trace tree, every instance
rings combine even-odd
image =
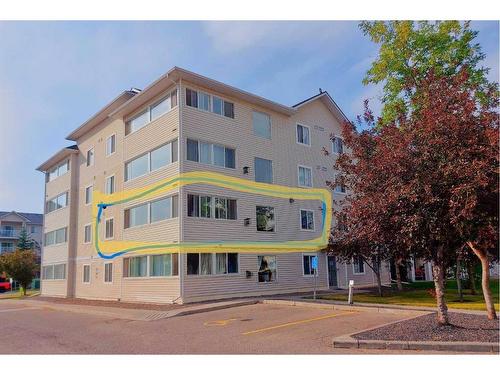
[[[467,69],[469,79],[464,84],[474,86],[481,99],[487,99],[486,93],[491,85],[485,78],[489,69],[478,67],[478,63],[483,60],[485,56],[482,52],[479,44],[473,42],[478,32],[470,29],[470,22],[448,21],[431,22],[427,21],[414,22],[410,21],[366,21],[360,23],[360,28],[365,35],[369,36],[372,41],[380,45],[378,56],[369,69],[363,81],[364,84],[383,84],[382,108],[382,119],[379,126],[395,121],[401,113],[408,113],[414,106],[412,99],[421,83],[431,71],[437,77],[451,77],[463,69]]]
[[[33,279],[38,267],[36,263],[36,256],[33,250],[22,250],[18,249],[13,252],[0,254],[0,272],[5,272],[10,277],[19,282],[23,289],[24,296],[26,295],[26,291]]]
[[[363,117],[369,128],[359,133],[352,124],[344,124],[343,135],[347,148],[353,151],[338,157],[336,165],[347,187],[353,192],[340,212],[347,218],[348,231],[344,238],[350,241],[364,239],[379,246],[391,255],[401,252],[400,257],[405,258],[410,254],[432,262],[439,324],[448,324],[447,306],[444,296],[445,270],[454,263],[464,242],[479,243],[482,249],[491,249],[496,237],[493,223],[498,221],[498,210],[489,212],[481,205],[490,201],[493,192],[498,191],[498,182],[492,179],[498,169],[498,145],[492,139],[498,139],[498,121],[493,100],[488,100],[485,105],[480,105],[477,96],[477,90],[468,84],[469,80],[468,69],[464,68],[456,75],[439,77],[430,72],[419,84],[417,93],[411,100],[414,111],[400,113],[397,121],[385,124],[381,118],[376,121],[368,109]],[[490,98],[494,96],[494,92],[489,92]]]
[[[23,227],[20,232],[17,243],[17,249],[22,250],[32,250],[34,246],[34,242],[24,227]]]

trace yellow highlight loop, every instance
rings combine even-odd
[[[202,252],[213,252],[219,250],[250,253],[264,250],[279,252],[316,251],[326,248],[328,242],[331,225],[332,200],[330,190],[314,188],[309,189],[262,183],[211,172],[200,172],[183,173],[178,175],[144,187],[117,192],[107,195],[95,190],[93,195],[92,214],[94,224],[94,245],[97,253],[103,258],[110,259],[127,253],[142,254],[146,253],[185,252],[191,251]],[[134,201],[138,203],[150,200],[178,190],[179,188],[194,184],[206,184],[242,192],[285,199],[304,200],[318,200],[322,202],[322,235],[314,239],[301,241],[210,241],[170,243],[127,241],[100,241],[98,230],[103,209],[110,206],[122,204]]]

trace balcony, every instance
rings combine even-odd
[[[20,230],[16,229],[0,229],[0,238],[18,238],[20,233]]]

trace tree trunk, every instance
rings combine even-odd
[[[396,278],[397,290],[399,291],[403,291],[403,286],[401,278],[401,264],[400,260],[396,260],[395,262]]]
[[[474,266],[472,261],[469,261],[467,264],[468,269],[467,272],[469,277],[469,281],[471,293],[471,295],[476,295],[476,286],[475,275]]]
[[[378,293],[380,297],[383,297],[383,292],[381,278],[380,272],[380,268],[379,266],[378,272],[374,273],[376,274],[378,290]]]
[[[445,289],[445,267],[443,257],[443,249],[441,246],[438,250],[437,259],[433,262],[432,269],[435,288],[437,307],[438,323],[441,325],[448,325],[449,321],[447,305],[444,297]]]
[[[461,302],[463,302],[463,293],[461,279],[461,262],[460,257],[457,258],[456,267],[456,275],[457,289],[460,303]]]
[[[482,286],[483,294],[487,310],[488,319],[493,320],[498,319],[493,301],[489,284],[489,262],[488,257],[486,251],[482,250],[477,247],[473,243],[469,241],[467,243],[472,250],[479,259],[481,263],[482,271]]]

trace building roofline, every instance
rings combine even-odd
[[[35,169],[41,172],[45,172],[55,164],[57,163],[69,155],[76,153],[79,153],[79,149],[78,149],[77,145],[73,145],[64,148],[60,150],[39,166]]]
[[[319,99],[326,99],[327,105],[329,104],[333,113],[336,114],[340,121],[349,121],[348,117],[345,114],[340,108],[328,92],[329,91],[322,91],[322,92],[300,102],[292,106],[297,109],[304,105]]]
[[[84,134],[107,118],[110,114],[112,112],[123,103],[124,100],[127,101],[131,99],[137,92],[137,90],[125,90],[120,94],[81,125],[69,134],[66,138],[68,140],[75,141]]]
[[[14,211],[7,212],[9,211],[5,212],[1,215],[0,216],[0,220],[3,217],[8,216],[6,215],[14,214],[20,217],[26,221],[31,223],[31,220],[30,220],[25,216],[21,213]]]
[[[274,110],[276,112],[289,116],[293,115],[296,111],[294,108],[272,101],[251,93],[212,79],[179,67],[175,66],[152,83],[143,90],[128,101],[124,103],[112,112],[109,116],[116,116],[125,115],[134,111],[157,95],[163,90],[182,79],[186,80],[197,85],[211,89],[225,95],[235,97],[260,106]]]

